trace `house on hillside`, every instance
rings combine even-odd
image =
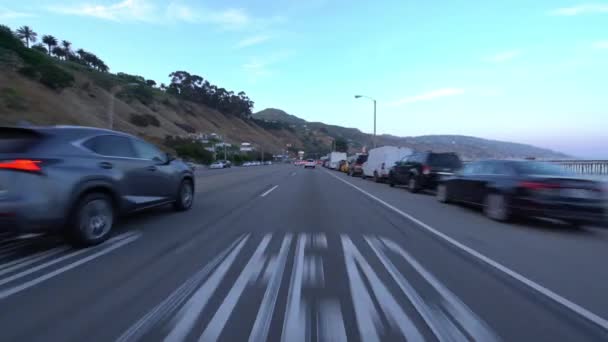
[[[241,143],[240,150],[242,152],[247,152],[254,151],[254,148],[251,143],[246,142],[242,142],[244,143]]]

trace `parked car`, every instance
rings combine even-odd
[[[362,166],[362,178],[373,177],[374,181],[379,182],[389,179],[389,171],[394,164],[405,157],[411,155],[411,149],[392,146],[384,146],[370,150],[367,161]]]
[[[526,216],[543,217],[562,220],[576,226],[591,223],[604,222],[606,218],[606,195],[603,183],[574,176],[557,165],[535,161],[517,161],[489,160],[466,164],[463,169],[452,176],[440,180],[437,190],[437,199],[442,202],[462,202],[482,206],[485,214],[494,220],[506,221],[515,216]]]
[[[229,167],[224,163],[226,162],[220,161],[216,161],[209,165],[209,168],[212,169],[221,169]]]
[[[338,169],[341,172],[348,173],[348,170],[349,164],[347,160],[343,160],[339,162]]]
[[[450,152],[445,153],[429,152],[419,152],[411,155],[401,160],[390,170],[389,177],[389,183],[391,186],[400,185],[407,185],[410,192],[416,192],[422,189],[434,189],[440,177],[445,176],[449,176],[462,167],[462,163],[457,154]]]
[[[265,164],[263,165],[272,165],[272,161],[267,161],[263,163]]]
[[[187,164],[161,151],[154,146],[129,134],[103,129],[69,126],[31,127],[26,128],[0,127],[0,231],[19,233],[61,232],[74,244],[82,246],[96,245],[106,240],[110,235],[114,224],[119,216],[146,208],[170,204],[178,211],[188,210],[192,207],[195,191],[195,179],[192,171]]]
[[[316,163],[314,159],[309,159],[305,161],[303,165],[304,165],[304,168],[313,168],[313,170],[316,166]]]
[[[349,170],[348,172],[351,177],[360,176],[364,173],[362,168],[363,164],[367,161],[369,155],[365,154],[360,154],[349,166]]]

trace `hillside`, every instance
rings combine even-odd
[[[562,153],[529,145],[510,142],[491,140],[467,136],[453,135],[432,135],[413,137],[399,137],[388,135],[378,135],[377,140],[377,146],[390,145],[408,147],[418,151],[432,150],[439,152],[446,152],[453,151],[459,153],[463,158],[470,159],[497,158],[516,158],[535,157],[541,159],[561,159],[570,157]],[[325,139],[318,134],[338,138],[343,138],[347,141],[351,151],[360,150],[363,146],[372,147],[372,135],[364,133],[357,129],[325,124],[318,122],[308,122],[277,109],[270,109],[253,114],[253,118],[262,119],[272,118],[273,122],[281,122],[293,125],[299,122],[294,129],[299,132],[307,132],[308,135],[315,136],[325,142],[331,143],[331,138]]]

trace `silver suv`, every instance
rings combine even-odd
[[[113,225],[119,215],[171,203],[178,212],[192,208],[195,191],[195,178],[190,167],[146,142],[128,134],[104,129],[66,126],[17,128],[13,127],[0,127],[0,232],[28,233],[39,232],[61,232],[74,244],[84,246],[99,244],[109,237]]]

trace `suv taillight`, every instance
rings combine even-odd
[[[537,182],[524,181],[519,184],[520,187],[525,189],[534,190],[540,190],[553,189],[560,188],[560,185],[547,183]]]
[[[422,174],[427,175],[431,173],[431,167],[427,165],[423,165],[422,168]]]
[[[0,161],[0,169],[8,169],[13,170],[33,172],[37,172],[41,171],[40,164],[41,162],[36,160],[22,159],[16,160],[8,160]]]

